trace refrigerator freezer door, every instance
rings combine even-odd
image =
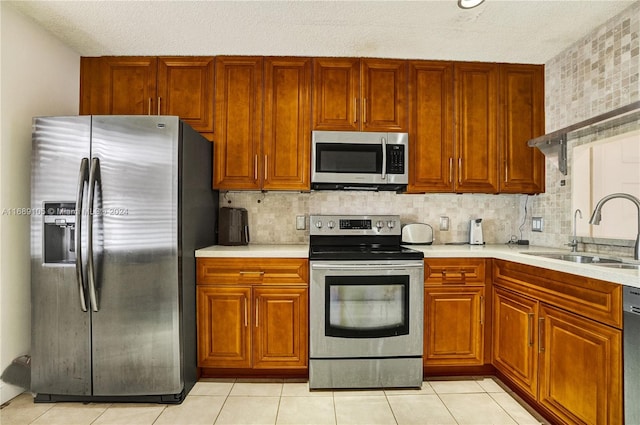
[[[98,396],[122,396],[176,394],[183,390],[180,351],[178,237],[178,194],[179,122],[177,117],[148,116],[94,116],[92,134],[92,160],[96,182],[94,196],[92,271],[96,289],[92,307],[93,395]]]
[[[77,229],[83,221],[76,221],[75,211],[77,198],[86,198],[86,191],[78,193],[78,184],[86,180],[86,173],[81,171],[82,160],[90,155],[91,117],[57,117],[35,118],[33,122],[31,217],[31,236],[32,366],[31,391],[42,394],[91,395],[90,313],[83,311],[76,265],[79,253],[77,249],[80,245],[86,245],[86,237]],[[76,245],[76,236],[81,238]],[[79,277],[85,278],[83,271]],[[89,302],[84,296],[82,301]]]

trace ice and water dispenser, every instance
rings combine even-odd
[[[76,206],[75,202],[45,202],[44,207],[44,263],[72,263],[76,262],[75,241],[76,220],[75,215]]]

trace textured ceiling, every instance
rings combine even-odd
[[[631,5],[635,0],[578,1],[487,0],[477,8],[468,10],[458,9],[456,0],[406,1],[80,1],[4,1],[29,16],[83,56],[120,55],[246,55],[343,56],[487,61],[491,62],[544,63],[599,26]]]

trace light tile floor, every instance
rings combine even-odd
[[[254,424],[277,425],[388,425],[437,425],[458,424],[462,425],[545,424],[547,423],[494,378],[479,377],[465,380],[429,380],[418,390],[324,391],[309,391],[307,383],[284,380],[265,380],[261,381],[205,379],[197,383],[181,405],[75,403],[35,404],[30,393],[22,394],[3,406],[0,412],[0,424],[5,425],[194,425],[245,425]]]

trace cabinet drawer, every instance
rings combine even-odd
[[[622,329],[622,286],[614,283],[522,264],[500,260],[495,260],[493,274],[494,284],[521,293],[525,294],[552,305],[599,322]]]
[[[197,258],[197,284],[308,284],[308,259],[292,258]]]
[[[426,285],[461,284],[470,284],[481,285],[485,283],[485,260],[481,258],[430,258],[425,260],[425,265],[424,276]]]

